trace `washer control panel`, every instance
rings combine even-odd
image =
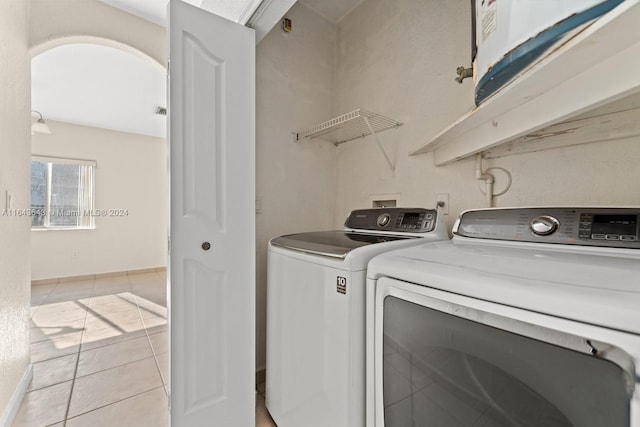
[[[626,248],[640,248],[640,208],[542,208],[485,209],[464,212],[460,215],[453,230],[454,234],[467,237],[504,240],[549,243]]]
[[[370,230],[396,232],[430,232],[435,229],[437,216],[437,210],[426,209],[422,208],[371,208],[352,211],[345,223],[346,228],[362,230]]]

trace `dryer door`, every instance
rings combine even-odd
[[[376,389],[376,426],[390,427],[412,425],[465,426],[514,426],[595,427],[600,426],[621,427],[630,425],[631,397],[636,387],[633,358],[620,349],[618,345],[638,351],[638,336],[627,340],[616,333],[606,336],[606,332],[593,327],[588,339],[568,333],[561,329],[580,330],[577,324],[559,319],[556,330],[504,315],[523,311],[475,300],[483,309],[475,308],[471,299],[382,277],[376,285],[375,377]],[[592,341],[603,337],[616,346]],[[523,316],[531,320],[535,318],[525,312]]]

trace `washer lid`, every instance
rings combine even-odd
[[[412,236],[385,235],[360,233],[335,230],[337,231],[308,232],[281,236],[271,240],[272,245],[281,247],[292,250],[324,256],[339,258],[345,258],[349,252],[357,248],[373,244],[416,238]]]

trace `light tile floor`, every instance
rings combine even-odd
[[[256,408],[256,427],[277,427],[275,423],[268,412],[265,406],[265,382],[257,385]]]
[[[108,426],[119,425],[161,427],[166,426],[168,345],[165,272],[125,275],[47,285],[32,286],[31,340],[33,379],[13,425],[30,427],[51,426]],[[256,392],[256,427],[275,427],[264,406],[264,388]]]
[[[31,354],[34,372],[32,381],[13,426],[110,426],[115,425],[166,426],[167,394],[166,386],[168,342],[166,312],[166,278],[163,272],[125,275],[45,285],[32,286],[31,333]]]

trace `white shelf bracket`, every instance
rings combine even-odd
[[[396,158],[392,161],[383,146],[377,133],[373,129],[367,117],[363,115],[363,119],[369,130],[374,137],[378,146],[385,158],[392,172],[395,172],[395,162]]]
[[[316,138],[331,142],[336,146],[357,139],[365,138],[366,136],[373,135],[392,172],[395,172],[395,166],[397,155],[397,147],[392,161],[392,159],[379,138],[378,134],[386,130],[395,129],[403,125],[403,123],[376,113],[360,109],[355,110],[334,118],[302,131],[293,133],[294,141],[300,143],[303,139],[310,140]]]

